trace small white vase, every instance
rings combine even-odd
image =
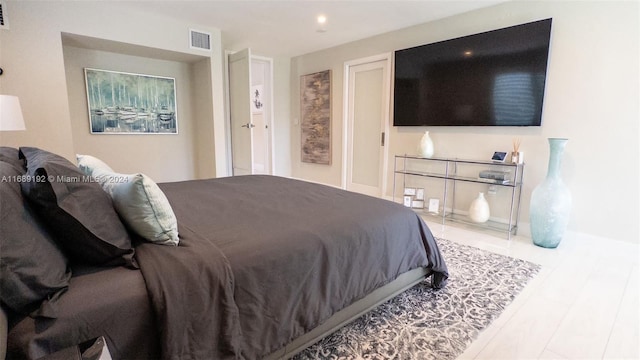
[[[425,131],[424,135],[423,135],[417,148],[417,152],[420,157],[429,158],[433,157],[434,151],[434,145],[429,135],[429,131]]]
[[[472,221],[476,223],[484,223],[489,219],[490,215],[490,210],[489,205],[484,196],[484,192],[480,192],[477,198],[474,200],[472,202],[469,209],[469,215]]]

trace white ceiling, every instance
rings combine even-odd
[[[209,0],[191,1],[187,0],[169,1],[139,1],[118,2],[119,4],[161,16],[179,18],[194,24],[218,28],[222,31],[225,49],[236,51],[249,46],[255,54],[277,57],[294,57],[395,30],[494,5],[509,0],[415,0],[411,1],[397,0],[378,1],[366,0],[346,1],[342,0],[324,1],[291,0],[233,1]],[[321,13],[328,18],[324,32],[320,32],[316,19]]]

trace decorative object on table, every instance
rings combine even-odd
[[[301,158],[302,162],[331,165],[331,138],[330,134],[331,122],[331,69],[301,76],[300,106],[301,110]]]
[[[174,78],[84,68],[85,75],[90,127],[91,134],[178,134],[177,116],[176,87]]]
[[[484,196],[484,192],[480,192],[477,198],[474,200],[472,202],[469,209],[469,216],[471,220],[476,223],[484,223],[489,219],[490,215],[490,210],[489,205]]]
[[[429,131],[425,131],[425,132],[420,141],[417,150],[418,156],[426,158],[430,158],[433,156],[434,152],[434,145],[432,140],[429,135]]]
[[[565,147],[569,139],[561,138],[549,138],[550,154],[547,174],[545,179],[533,190],[530,205],[530,213],[531,235],[534,244],[546,248],[556,248],[562,239],[568,223],[572,200],[570,191],[561,178],[560,172],[562,159]]]
[[[506,170],[483,170],[479,172],[479,179],[484,180],[493,180],[497,183],[508,181],[510,176],[510,172]]]
[[[523,164],[523,152],[519,151],[520,147],[521,141],[519,138],[515,138],[514,140],[513,138],[513,149],[511,153],[511,162],[515,164]]]
[[[423,209],[424,207],[424,200],[413,200],[411,204],[411,207],[415,209]]]
[[[405,187],[403,195],[403,202],[404,206],[409,207],[416,209],[424,209],[424,188]]]
[[[438,214],[439,214],[439,199],[435,198],[430,198],[429,201],[428,211],[431,213]]]
[[[505,160],[507,156],[507,152],[494,152],[494,153],[491,159],[494,162],[498,162],[502,163],[506,161]]]
[[[512,176],[510,171],[506,170],[483,170],[479,172],[478,179],[482,181],[485,181],[489,183],[502,184],[510,184]]]
[[[404,190],[404,195],[411,196],[415,196],[416,194],[416,188],[409,187],[405,187]]]
[[[0,131],[20,131],[26,129],[18,96],[6,95],[0,95]]]

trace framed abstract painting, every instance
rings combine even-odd
[[[320,72],[301,76],[301,144],[301,158],[302,162],[331,165],[331,70],[327,70]]]

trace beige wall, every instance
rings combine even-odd
[[[194,96],[191,78],[193,73],[190,65],[182,62],[159,60],[66,46],[63,49],[72,133],[75,153],[94,155],[103,160],[116,171],[124,173],[143,172],[157,181],[176,181],[196,178],[196,159],[194,155],[198,151],[192,146],[198,142],[195,133],[195,121],[192,103]],[[102,69],[175,78],[176,84],[178,135],[141,135],[91,134],[88,120],[86,91],[84,75],[84,68]]]
[[[216,28],[185,23],[173,18],[159,17],[122,8],[117,3],[48,1],[15,1],[9,0],[6,10],[11,20],[11,29],[0,31],[0,61],[5,72],[0,79],[0,93],[16,95],[20,97],[27,128],[25,132],[0,133],[0,144],[8,146],[37,146],[60,154],[72,160],[78,151],[93,150],[83,146],[77,150],[71,124],[71,107],[67,95],[62,39],[63,35],[86,37],[121,43],[125,49],[122,54],[137,55],[141,52],[151,52],[150,59],[165,57],[163,53],[176,53],[180,57],[184,55],[205,58],[196,62],[188,61],[191,68],[196,99],[193,104],[195,137],[190,154],[184,154],[186,163],[195,163],[195,176],[189,169],[177,173],[167,167],[165,172],[154,177],[162,181],[193,176],[200,178],[228,175],[228,157],[224,100],[224,46],[221,32]],[[289,148],[290,114],[289,94],[290,58],[274,58],[274,135],[275,175],[290,176],[290,152]],[[211,32],[213,51],[209,53],[189,48],[187,39],[189,28]],[[140,159],[138,164],[122,164],[127,168],[138,168],[143,172],[157,172],[146,168],[144,159]],[[113,26],[112,19],[118,19],[118,26]]]
[[[92,137],[88,138],[74,124],[72,109],[79,109],[78,103],[85,100],[74,97],[69,100],[65,72],[62,38],[63,33],[95,38],[125,44],[125,54],[133,49],[151,53],[167,52],[204,58],[185,71],[194,73],[199,79],[192,84],[198,91],[198,96],[210,98],[195,102],[185,98],[191,108],[191,114],[186,114],[184,118],[191,118],[191,124],[185,123],[187,137],[197,129],[197,136],[186,139],[175,137],[177,152],[172,154],[175,167],[162,168],[157,162],[147,168],[147,158],[113,164],[114,168],[131,169],[148,173],[158,181],[226,175],[226,138],[224,134],[224,100],[222,38],[218,29],[185,23],[172,18],[158,17],[129,10],[124,11],[116,3],[92,2],[7,1],[7,14],[11,17],[10,31],[0,31],[0,60],[5,73],[0,79],[0,93],[19,96],[27,128],[25,132],[1,133],[0,144],[10,146],[37,146],[60,154],[73,160],[76,152],[94,150],[90,143],[96,139],[96,149],[108,148],[110,144],[121,146],[127,142],[124,137],[109,139]],[[212,52],[206,52],[189,48],[188,33],[191,27],[212,33]],[[138,141],[151,143],[155,140],[130,135],[130,148]],[[173,140],[165,138],[154,144],[145,144],[154,149],[162,147]],[[129,64],[134,68],[143,68],[143,62]],[[179,98],[178,108],[181,112],[186,108]]]
[[[533,189],[545,177],[548,160],[547,137],[566,137],[570,139],[566,149],[563,166],[563,176],[573,195],[573,205],[569,230],[609,238],[639,243],[639,184],[638,142],[640,113],[638,108],[639,90],[639,2],[536,2],[514,1],[390,33],[291,59],[291,117],[299,117],[299,75],[329,69],[333,71],[332,96],[332,166],[300,163],[300,127],[292,120],[291,137],[292,176],[337,185],[341,184],[343,79],[344,62],[395,50],[546,18],[553,17],[552,39],[542,126],[527,128],[436,127],[392,128],[390,135],[390,166],[394,154],[415,153],[415,147],[424,131],[428,129],[435,144],[435,156],[477,159],[488,159],[495,150],[509,151],[513,137],[521,137],[526,164],[522,211],[523,231],[528,229],[529,200]]]

